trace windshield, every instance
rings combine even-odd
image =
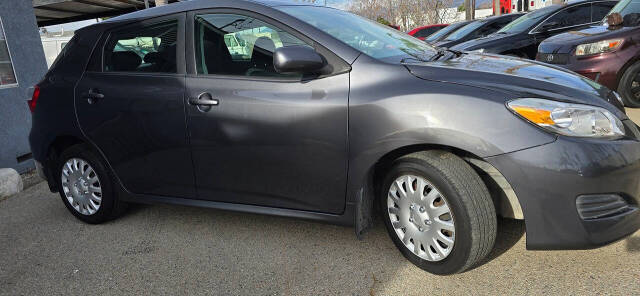
[[[534,11],[526,14],[516,19],[508,24],[496,33],[520,33],[529,30],[540,21],[558,8],[559,7],[554,5],[552,6],[548,6]]]
[[[456,41],[462,38],[463,38],[478,28],[482,26],[487,22],[485,21],[475,21],[466,25],[454,32],[445,39],[445,40],[450,41]]]
[[[425,41],[430,42],[434,42],[432,41],[438,40],[442,37],[447,35],[463,26],[464,26],[465,23],[454,23],[432,34],[425,39]]]
[[[277,8],[323,31],[353,48],[374,58],[392,62],[400,62],[407,58],[421,60],[427,60],[436,55],[437,49],[420,40],[402,32],[341,10],[329,8],[312,6],[282,6]]]
[[[608,14],[618,13],[624,18],[626,15],[631,14],[636,14],[640,13],[640,0],[622,0],[616,4]],[[606,23],[606,16],[602,22]]]

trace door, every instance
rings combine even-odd
[[[186,127],[184,95],[185,72],[184,63],[184,14],[150,20],[119,28],[104,34],[103,40],[96,47],[88,69],[76,87],[76,104],[78,120],[84,133],[102,152],[126,189],[133,193],[179,197],[195,197],[195,186],[192,162]]]
[[[273,53],[276,48],[291,45],[314,45],[311,41],[272,20],[266,20],[249,12],[232,10],[224,12],[190,13],[189,17],[193,48],[188,55],[194,64],[187,78],[187,97],[194,103],[187,107],[189,131],[192,148],[198,195],[200,199],[340,214],[344,210],[347,175],[347,146],[349,73],[345,71],[324,77],[303,77],[299,75],[285,75],[277,73],[273,66]],[[237,52],[228,40],[235,40],[245,48]],[[331,61],[328,52],[321,52]]]

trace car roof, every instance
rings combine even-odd
[[[138,19],[142,19],[177,13],[185,11],[212,8],[247,6],[255,7],[298,6],[319,6],[319,5],[309,2],[290,0],[192,0],[190,1],[183,1],[162,6],[141,10],[109,19],[104,22],[115,22]]]
[[[504,14],[496,16],[491,16],[481,19],[477,19],[480,21],[492,21],[503,18],[518,16],[521,16],[525,14],[526,13],[520,12],[514,12],[512,13]]]

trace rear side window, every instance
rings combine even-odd
[[[295,45],[309,45],[283,30],[252,17],[233,14],[207,14],[195,16],[196,69],[198,74],[214,74],[243,76],[290,77],[291,75],[280,74],[275,71],[273,64],[273,53],[277,48]]]
[[[414,37],[425,37],[429,36],[444,27],[430,27],[428,28],[422,29],[415,33]]]
[[[558,22],[557,29],[561,28],[574,26],[586,24],[591,22],[591,4],[584,4],[570,7],[563,10],[556,14],[544,23],[553,22]]]
[[[110,36],[104,48],[104,67],[103,71],[108,72],[141,72],[164,73],[177,73],[177,43],[178,21],[169,21],[142,27],[138,27],[134,29],[129,28],[119,31],[113,32]]]

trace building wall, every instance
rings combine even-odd
[[[26,102],[28,98],[28,88],[36,84],[43,76],[47,69],[46,62],[32,6],[32,1],[18,0],[0,0],[0,17],[2,21],[18,84],[18,87],[0,88],[0,168],[13,168],[23,172],[33,167],[33,162],[30,160],[20,163],[15,158],[30,152],[27,138],[31,125],[31,115]]]

